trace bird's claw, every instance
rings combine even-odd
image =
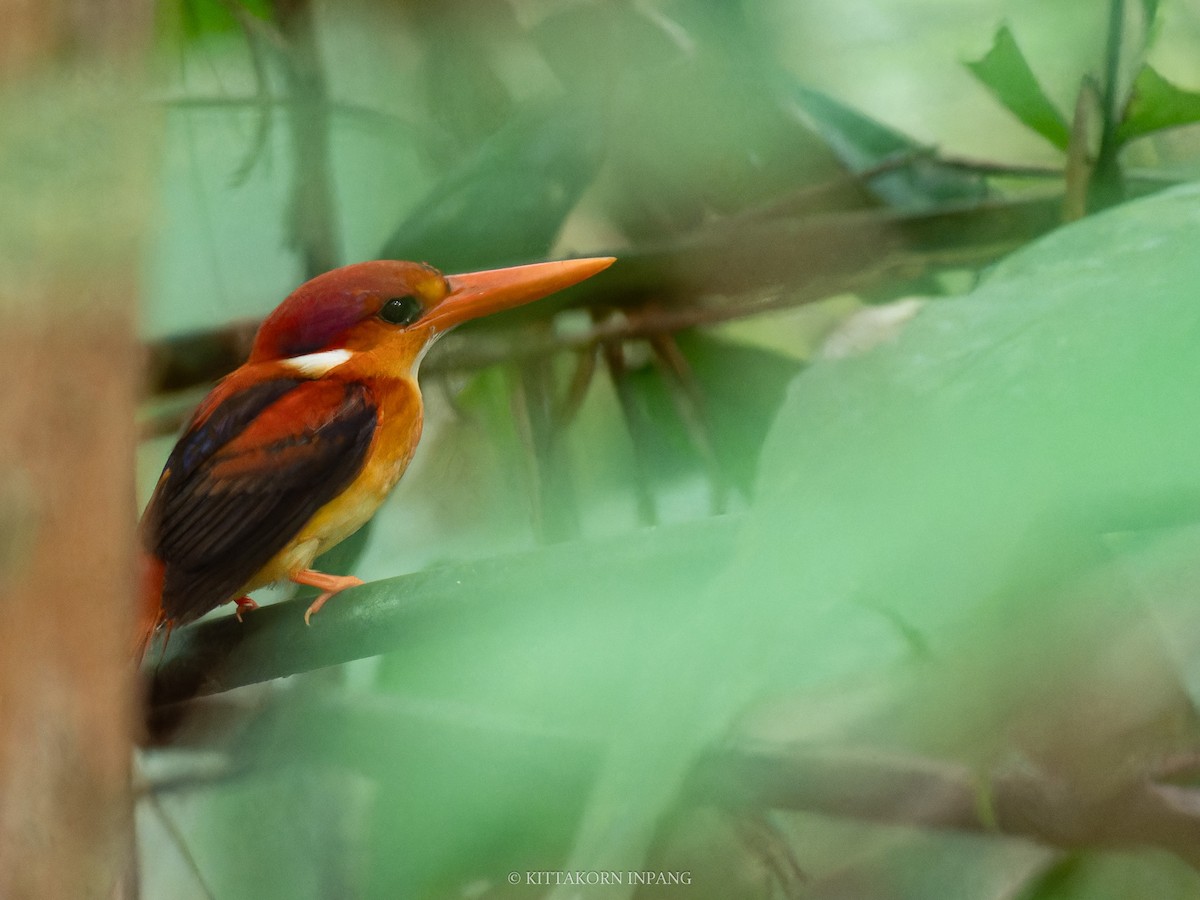
[[[318,612],[327,600],[332,597],[334,592],[329,591],[318,596],[306,610],[304,614],[304,621],[306,626],[311,626],[311,617]]]
[[[362,580],[352,576],[324,576],[327,581],[336,579],[336,585],[318,596],[307,609],[304,615],[305,626],[311,626],[311,617],[319,611],[331,597],[343,590],[365,584]]]
[[[248,611],[258,610],[259,604],[251,598],[243,596],[235,599],[232,602],[236,603],[235,617],[239,623],[243,622],[243,614]]]

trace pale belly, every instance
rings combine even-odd
[[[411,406],[407,415],[381,415],[381,425],[368,451],[366,465],[345,491],[319,509],[300,531],[244,588],[246,592],[273,582],[285,580],[299,571],[310,568],[314,559],[354,533],[367,522],[403,475],[414,453],[421,433],[422,423],[419,394],[416,394],[417,416],[411,416]],[[394,452],[389,455],[379,450],[380,446],[392,448]]]

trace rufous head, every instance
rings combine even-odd
[[[536,300],[586,279],[613,264],[612,256],[543,263],[448,276],[425,264],[386,260],[363,262],[331,270],[303,284],[266,317],[257,334],[248,362],[284,361],[309,374],[319,375],[358,352],[380,352],[398,366],[414,367],[431,341],[460,323]]]

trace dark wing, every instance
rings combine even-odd
[[[316,511],[342,491],[361,470],[377,425],[377,409],[365,385],[327,380],[312,381],[278,378],[238,390],[202,411],[175,447],[144,517],[143,541],[165,566],[162,606],[165,618],[183,624],[229,600],[297,534]]]

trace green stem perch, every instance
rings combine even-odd
[[[339,593],[306,627],[302,618],[308,599],[273,604],[246,614],[244,623],[227,614],[174,631],[163,653],[151,648],[147,656],[149,706],[153,710],[199,696],[416,646],[432,635],[499,627],[516,616],[523,619],[558,615],[573,602],[571,586],[618,578],[625,584],[644,584],[671,571],[677,596],[688,595],[686,588],[694,579],[697,592],[725,562],[733,547],[737,519],[723,517],[654,530],[652,540],[644,530],[609,540],[556,545],[528,553],[452,565],[375,582]],[[646,601],[643,591],[613,591],[611,607]],[[539,584],[515,593],[529,572],[538,572]],[[545,584],[562,584],[562,592],[546,591]]]

